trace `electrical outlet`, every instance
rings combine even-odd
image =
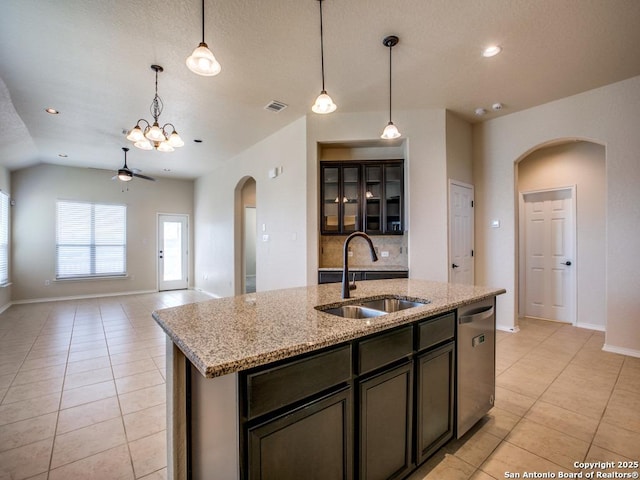
[[[44,285],[47,286],[51,285],[50,284],[50,280],[48,279],[47,279],[44,281]]]
[[[353,257],[353,252],[351,251],[348,252],[348,257]]]
[[[385,258],[389,257],[389,252],[387,251],[382,251],[381,253],[381,257]]]

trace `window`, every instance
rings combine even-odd
[[[5,192],[0,192],[0,286],[9,283],[9,277],[8,273],[9,262],[8,258],[9,254],[9,197]]]
[[[56,221],[56,279],[62,279],[92,277],[121,276],[126,275],[126,205],[98,204],[59,200],[57,204]]]

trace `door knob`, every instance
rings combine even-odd
[[[452,264],[452,268],[455,269],[455,268],[459,268],[459,266],[455,264]]]
[[[571,266],[572,264],[572,262],[570,261],[565,261],[567,262],[562,263],[567,266]]]

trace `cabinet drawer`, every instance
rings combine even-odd
[[[341,347],[276,367],[248,374],[247,379],[247,418],[251,419],[306,398],[343,382],[349,381],[351,376],[351,348],[348,344]]]
[[[419,324],[419,350],[427,348],[454,337],[455,327],[455,315],[453,312],[442,316],[428,320]]]
[[[363,374],[412,354],[413,334],[412,326],[409,325],[388,333],[384,333],[358,343],[358,373]]]

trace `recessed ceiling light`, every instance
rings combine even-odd
[[[488,111],[484,108],[476,108],[475,111],[475,115],[478,116],[484,116],[487,112]]]
[[[67,158],[68,156],[68,154],[63,153],[59,153],[58,156],[62,158]]]
[[[501,47],[497,45],[491,45],[483,50],[482,55],[485,57],[492,57],[497,55],[502,51],[502,47]]]
[[[45,109],[45,113],[46,112],[50,114],[55,115],[59,114],[59,111],[51,107],[49,107]]]

